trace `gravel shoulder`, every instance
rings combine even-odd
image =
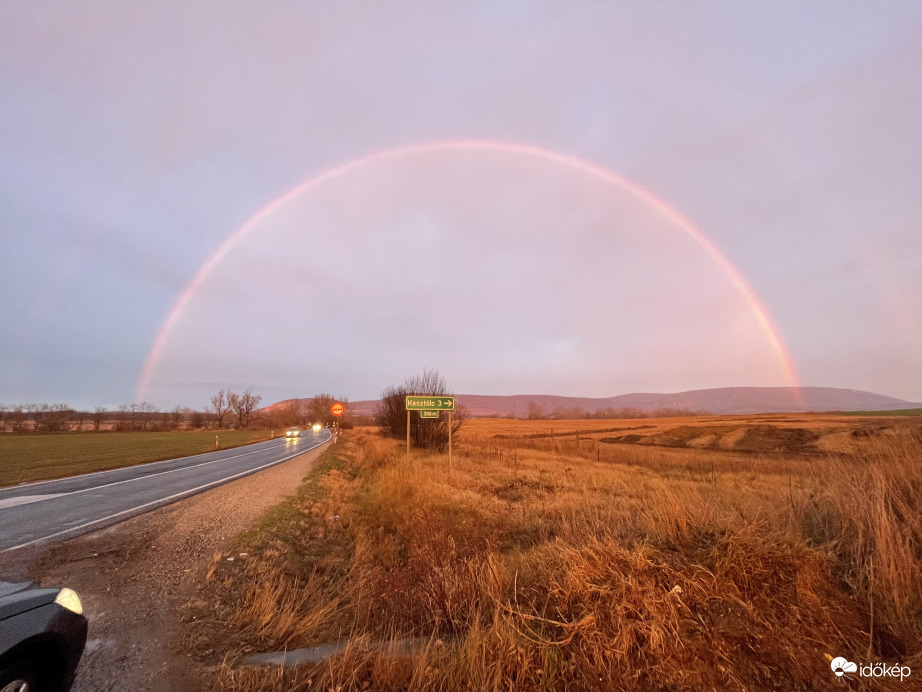
[[[199,689],[197,667],[179,646],[180,611],[216,553],[259,518],[261,514],[293,491],[328,445],[324,445],[287,462],[91,534],[49,547],[0,555],[0,578],[5,580],[30,579],[44,585],[70,586],[79,593],[90,621],[87,648],[79,669],[73,692],[141,692],[167,689],[179,692]]]

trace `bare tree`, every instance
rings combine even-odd
[[[138,417],[138,404],[132,402],[124,405],[125,421],[125,430],[134,430],[139,424]]]
[[[82,431],[86,420],[88,419],[89,415],[88,411],[78,410],[72,411],[72,430],[77,431]]]
[[[406,436],[407,416],[405,397],[409,395],[452,396],[441,375],[437,371],[425,369],[422,374],[413,376],[407,379],[403,386],[387,388],[375,408],[375,423],[381,427],[384,434],[401,439]],[[410,437],[414,447],[444,451],[448,444],[449,433],[447,412],[441,412],[438,419],[420,419],[418,415],[410,415]],[[452,434],[457,433],[469,416],[466,408],[462,405],[457,407],[452,416]]]
[[[226,392],[222,388],[218,393],[212,396],[210,401],[211,403],[210,410],[214,415],[215,424],[217,428],[223,428],[226,416],[231,412],[232,408],[230,401],[231,394]]]
[[[331,410],[332,405],[338,400],[332,394],[326,393],[321,393],[314,396],[309,402],[307,408],[307,416],[312,423],[320,423],[326,426],[332,425],[336,417],[332,415]]]
[[[269,420],[271,425],[275,427],[282,428],[299,425],[303,423],[304,417],[303,408],[300,399],[292,399],[283,402],[279,405],[276,405],[269,413]]]
[[[141,430],[147,430],[150,425],[154,422],[159,412],[155,405],[149,402],[142,402],[136,405],[137,407],[138,422]]]
[[[330,426],[336,421],[342,428],[352,428],[354,416],[353,418],[348,405],[348,399],[343,397],[337,397],[328,393],[321,393],[316,395],[308,402],[307,409],[307,417],[311,423],[319,423],[326,426]],[[342,403],[345,408],[345,413],[338,417],[333,415],[330,408],[337,402]]]
[[[48,432],[55,432],[66,431],[69,427],[70,420],[74,412],[68,405],[61,403],[60,404],[42,405],[41,409],[44,415],[44,422]]]
[[[556,407],[550,417],[551,418],[557,420],[573,420],[584,419],[588,417],[587,411],[580,407]]]
[[[249,388],[243,394],[229,393],[227,397],[229,405],[237,415],[239,428],[243,429],[247,428],[252,416],[253,411],[262,399],[261,395],[254,395]]]
[[[22,432],[27,416],[25,408],[21,405],[16,405],[9,408],[7,415],[7,419],[10,425],[11,431],[18,434]]]
[[[374,421],[381,429],[384,435],[400,439],[405,435],[406,423],[405,397],[410,393],[405,385],[387,387],[375,406],[374,415]]]
[[[546,418],[542,408],[535,402],[530,402],[528,406],[527,418],[530,420],[542,420]]]
[[[170,429],[174,430],[178,429],[182,422],[183,416],[183,412],[182,407],[176,406],[173,410],[169,412],[168,417],[168,424]]]
[[[41,404],[26,404],[23,408],[27,417],[32,423],[31,432],[38,432],[44,424],[44,411]]]
[[[139,404],[133,402],[128,404],[120,405],[120,429],[129,430],[133,430],[139,426]]]
[[[127,405],[123,404],[119,406],[118,411],[114,413],[115,427],[117,431],[127,430],[130,425],[130,416]]]

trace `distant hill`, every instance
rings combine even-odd
[[[548,395],[456,395],[457,402],[465,405],[473,416],[479,417],[515,415],[519,417],[528,417],[531,407],[536,406],[547,416],[559,409],[583,410],[588,413],[595,413],[609,409],[616,411],[630,409],[646,412],[662,410],[705,411],[715,414],[752,414],[778,412],[879,411],[915,408],[921,404],[858,390],[818,387],[793,388],[789,387],[729,387],[688,391],[673,394],[635,393],[603,398],[571,397]],[[356,416],[372,415],[377,400],[361,400],[348,403],[348,411]],[[280,402],[266,408],[270,410],[287,402]]]

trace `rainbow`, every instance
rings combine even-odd
[[[246,236],[264,221],[290,202],[314,189],[337,180],[359,169],[417,155],[445,152],[466,151],[506,154],[534,159],[555,164],[587,174],[623,190],[654,209],[692,239],[715,261],[747,303],[776,356],[790,386],[799,387],[799,380],[794,363],[782,338],[768,311],[740,272],[706,235],[675,209],[641,186],[599,165],[580,158],[529,144],[489,140],[446,140],[409,145],[380,151],[342,163],[302,182],[265,205],[228,237],[204,263],[180,295],[163,324],[148,355],[137,385],[138,400],[143,400],[162,352],[179,317],[202,283],[229,252]]]

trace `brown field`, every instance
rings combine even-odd
[[[919,419],[782,415],[622,421],[470,421],[459,436],[451,470],[445,456],[415,452],[408,461],[399,442],[382,438],[372,429],[351,430],[291,498],[240,539],[235,556],[216,555],[198,597],[188,608],[185,645],[196,657],[212,690],[767,690],[918,689],[922,671],[922,445]],[[281,670],[242,665],[246,653],[293,649],[348,640],[348,649],[323,662]],[[828,665],[837,655],[861,663],[898,663],[915,671],[907,680],[839,680]]]

